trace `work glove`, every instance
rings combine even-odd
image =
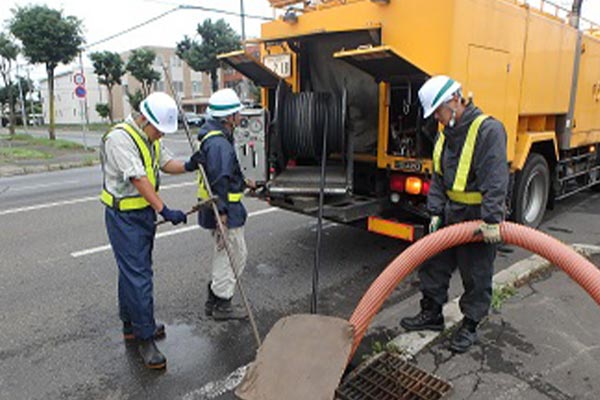
[[[201,160],[201,155],[199,151],[197,151],[191,156],[189,160],[185,162],[184,167],[186,171],[191,172],[192,172],[199,169],[199,165]]]
[[[429,233],[433,233],[436,231],[441,227],[442,223],[442,218],[439,216],[432,216],[430,220],[429,227]]]
[[[173,210],[169,209],[166,205],[163,205],[163,209],[159,213],[166,221],[170,221],[174,225],[181,223],[187,223],[187,216],[183,211],[179,210]]]
[[[502,240],[500,232],[500,224],[489,224],[484,222],[474,231],[474,235],[479,235],[479,234],[483,235],[483,240],[485,243],[492,244],[500,243]]]

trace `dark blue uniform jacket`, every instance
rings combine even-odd
[[[200,151],[200,161],[204,168],[213,193],[218,196],[217,206],[220,214],[226,214],[228,228],[235,228],[243,226],[247,218],[247,212],[242,202],[228,202],[228,193],[241,193],[246,188],[244,178],[235,151],[232,132],[228,131],[218,120],[208,119],[201,128],[197,137],[200,141],[208,132],[219,131],[224,135],[218,135],[207,138],[202,144]],[[216,225],[212,208],[204,208],[199,212],[198,219],[199,225],[207,229],[215,229]]]

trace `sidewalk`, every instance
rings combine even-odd
[[[53,151],[53,157],[48,159],[24,159],[6,160],[0,163],[0,177],[27,174],[81,167],[95,165],[99,163],[97,147],[99,140],[95,137],[99,134],[95,132],[89,132],[87,140],[88,151],[83,149],[77,150]],[[76,132],[57,132],[57,138],[82,144],[81,135]],[[26,132],[35,137],[46,137],[47,133],[39,129]],[[8,130],[2,127],[0,134],[8,134]],[[16,133],[23,133],[21,129]]]
[[[479,400],[500,399],[599,399],[600,388],[600,311],[593,299],[561,270],[544,262],[541,258],[535,256],[518,263],[522,271],[540,268],[526,284],[518,288],[513,296],[503,301],[499,310],[491,312],[489,318],[482,323],[479,330],[479,343],[465,354],[455,354],[447,350],[449,331],[439,334],[430,331],[403,333],[391,341],[397,347],[421,368],[451,383],[454,387],[453,391],[447,398],[452,400],[467,399]],[[418,311],[419,294],[391,309],[386,309],[374,324],[373,328],[397,323],[401,316],[411,315]],[[463,318],[458,311],[457,301],[449,303],[444,310],[447,327]],[[587,252],[595,265],[600,266],[600,247],[588,247]],[[498,274],[494,279],[517,279],[513,269],[503,274]]]

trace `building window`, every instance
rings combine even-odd
[[[200,81],[192,81],[192,92],[195,93],[201,93],[202,91],[202,86]]]
[[[155,62],[156,65],[158,66],[162,66],[163,63],[163,59],[161,55],[156,55]]]
[[[77,116],[77,112],[76,108],[73,108],[73,116]]]
[[[181,81],[173,81],[173,85],[176,92],[181,93],[183,92],[183,82]]]
[[[182,65],[181,59],[175,55],[172,55],[170,61],[172,67],[181,67]]]

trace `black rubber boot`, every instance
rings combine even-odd
[[[473,344],[477,343],[478,339],[476,330],[478,323],[477,321],[474,321],[464,317],[460,327],[455,331],[451,339],[449,347],[450,350],[457,353],[463,353],[467,351]]]
[[[248,314],[243,310],[234,308],[231,299],[223,299],[217,298],[216,302],[213,308],[212,315],[213,319],[218,321],[233,320],[243,320],[248,318]]]
[[[421,311],[416,315],[412,317],[406,317],[401,320],[400,325],[408,331],[428,330],[441,331],[444,329],[444,318],[442,312],[442,306],[427,298],[423,298],[420,303],[421,307]]]
[[[123,322],[123,336],[124,340],[129,341],[135,340],[135,336],[134,336],[132,324],[129,322]],[[166,335],[165,325],[161,323],[156,323],[155,333],[154,335],[154,339],[163,339]]]
[[[156,346],[154,339],[149,339],[147,340],[140,340],[138,346],[138,350],[143,360],[145,367],[152,369],[162,369],[166,368],[166,358],[159,350]]]
[[[205,303],[205,315],[208,316],[212,316],[214,307],[218,301],[218,297],[212,292],[211,285],[212,282],[208,282],[208,292],[207,299]]]

